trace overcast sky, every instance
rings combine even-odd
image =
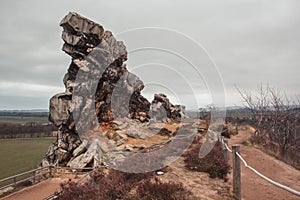
[[[234,83],[241,88],[248,90],[255,89],[260,83],[272,85],[284,91],[290,96],[299,94],[300,78],[300,0],[196,0],[192,1],[166,0],[117,0],[113,1],[91,0],[53,0],[49,1],[39,0],[1,0],[0,5],[0,27],[1,31],[0,44],[0,109],[17,109],[48,108],[49,98],[55,94],[64,91],[62,80],[70,63],[70,57],[60,50],[62,46],[60,20],[70,11],[74,11],[103,25],[106,30],[111,30],[118,39],[123,40],[129,51],[133,50],[137,47],[159,45],[153,50],[133,51],[129,54],[128,69],[139,75],[146,84],[144,94],[150,100],[154,93],[160,91],[166,93],[178,104],[177,100],[191,108],[208,103],[213,99],[212,94],[219,94],[219,86],[214,88],[213,83],[220,84],[223,80],[226,98],[226,105],[241,105],[242,101],[234,87]],[[156,33],[153,28],[148,31],[131,31],[144,27],[160,27]],[[168,43],[168,52],[159,51],[160,45],[164,42]],[[202,75],[198,77],[193,71],[191,63],[195,65]],[[179,45],[180,49],[180,56],[169,53],[176,51]],[[213,67],[215,76],[206,75]],[[191,98],[196,93],[197,106]],[[184,62],[183,57],[189,57]],[[198,50],[201,45],[204,49]]]

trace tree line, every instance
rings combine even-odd
[[[0,139],[20,138],[28,138],[47,137],[51,137],[53,131],[57,130],[57,129],[54,125],[50,124],[44,124],[32,122],[23,124],[5,123],[0,123]]]

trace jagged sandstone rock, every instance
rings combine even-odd
[[[102,146],[103,148],[103,143],[102,145],[99,140],[94,140],[90,146],[89,146],[87,151],[83,154],[80,154],[80,155],[76,157],[68,163],[68,166],[74,168],[83,168],[90,164],[91,162],[95,160],[99,162],[101,162],[101,155],[107,152],[109,150],[103,151],[102,150],[104,149],[100,147]]]
[[[102,164],[113,163],[125,157],[126,151],[134,149],[130,145],[125,148],[117,148],[127,141],[129,137],[144,139],[153,135],[157,130],[147,128],[146,126],[150,119],[150,114],[155,119],[164,121],[179,120],[183,115],[183,107],[179,106],[174,106],[164,94],[156,94],[152,104],[145,98],[141,94],[145,84],[135,75],[129,72],[126,67],[127,53],[125,45],[121,41],[117,41],[111,32],[106,30],[100,25],[76,13],[71,12],[61,20],[60,26],[63,27],[62,38],[64,42],[62,50],[71,56],[72,60],[67,72],[63,80],[66,89],[64,93],[57,94],[51,98],[49,120],[58,127],[57,142],[50,147],[43,161],[44,165],[50,164],[67,165],[71,167],[79,168],[95,164],[95,162]],[[104,122],[108,123],[110,132],[101,130],[96,126]],[[94,128],[99,129],[96,131],[86,132]],[[133,122],[129,120],[133,118]]]
[[[80,143],[80,147],[79,145],[76,149],[75,148],[72,155],[73,157],[77,157],[79,155],[83,153],[87,150],[88,145],[88,141],[87,140],[83,140],[81,144]]]
[[[173,105],[169,100],[166,95],[162,94],[155,94],[154,96],[154,100],[152,101],[151,106],[150,116],[155,119],[157,120],[166,121],[167,119],[171,119],[180,120],[185,114],[185,107],[180,105]]]

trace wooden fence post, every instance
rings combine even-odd
[[[228,163],[228,149],[227,150],[226,145],[228,147],[228,140],[226,139],[227,140],[223,140],[225,144],[224,147],[224,158],[227,165]]]
[[[233,145],[232,148],[232,152],[233,170],[233,192],[236,198],[240,200],[242,199],[241,192],[241,168],[240,159],[237,155],[236,153],[240,153],[240,146],[238,145]]]

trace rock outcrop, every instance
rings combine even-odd
[[[173,105],[169,100],[166,95],[162,94],[156,94],[154,95],[154,99],[151,103],[151,106],[150,115],[153,119],[157,120],[166,121],[171,119],[174,120],[180,120],[184,115],[185,117],[185,107],[180,105]]]
[[[153,119],[164,121],[180,120],[183,114],[183,107],[172,105],[166,96],[162,94],[155,95],[152,104],[145,98],[141,94],[145,84],[135,75],[129,72],[126,67],[127,53],[125,45],[121,41],[117,41],[111,32],[106,30],[100,25],[75,13],[72,12],[63,18],[60,25],[63,29],[62,36],[64,43],[62,50],[71,56],[72,60],[67,72],[63,80],[66,89],[64,93],[57,94],[50,99],[50,112],[49,119],[54,125],[58,127],[57,142],[50,147],[44,160],[43,165],[51,164],[64,165],[68,165],[74,167],[81,167],[92,165],[97,160],[103,163],[101,160],[108,151],[101,149],[104,142],[94,138],[91,140],[83,140],[79,132],[86,132],[91,129],[98,128],[99,124],[107,123],[111,125],[114,120],[125,118],[135,120],[135,123],[142,123],[149,122],[151,115]],[[131,131],[129,135],[123,130],[117,127],[112,135],[115,140],[111,143],[116,146],[122,145],[127,139],[127,137],[144,137],[142,133]],[[108,138],[105,142],[110,143],[109,137],[103,133],[99,134]],[[87,119],[82,122],[82,118]]]

